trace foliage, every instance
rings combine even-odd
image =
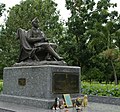
[[[0,18],[5,10],[5,4],[1,3],[0,4]]]
[[[112,67],[113,72],[116,86],[118,83],[117,79],[118,81],[117,77],[116,70],[114,63],[114,62],[118,61],[119,56],[120,54],[118,49],[109,49],[108,47],[108,49],[102,52],[101,55],[109,61]]]
[[[119,48],[120,51],[120,29],[119,29],[115,32],[114,37],[115,41],[115,45]],[[119,20],[120,22],[120,19]]]
[[[2,52],[1,45],[2,47],[1,43],[2,45],[1,36],[2,32],[1,34],[1,30],[3,26],[4,25],[0,25],[0,80],[2,78],[1,73],[2,75],[2,65],[1,61],[3,61],[2,57],[3,57],[1,53]],[[0,17],[1,17],[3,13],[6,9],[5,8],[5,4],[1,3],[0,4]]]
[[[86,82],[82,82],[82,94],[94,95],[101,96],[109,96],[120,97],[120,93],[119,88],[120,90],[120,85],[109,84],[105,85],[107,84],[102,84],[94,83],[90,84]]]
[[[27,0],[25,1],[21,1],[20,5],[16,5],[13,7],[12,8],[9,13],[8,19],[6,23],[7,30],[12,34],[16,33],[17,29],[21,27],[22,28],[28,30],[30,27],[31,29],[31,22],[33,18],[37,17],[40,21],[40,27],[45,33],[48,38],[51,38],[51,40],[55,38],[59,38],[60,34],[61,36],[62,30],[62,24],[58,22],[59,18],[59,12],[56,10],[57,4],[51,0],[44,1],[42,0]]]
[[[3,89],[3,82],[4,81],[0,80],[0,93]]]
[[[86,73],[87,77],[83,75],[82,78],[82,80],[90,81],[91,84],[92,80],[95,80],[100,82],[103,81],[104,73],[97,68],[93,67],[95,68],[91,68],[86,71],[85,70],[85,75]]]
[[[103,76],[103,74],[107,75],[105,77],[109,76],[109,80],[111,76],[114,76],[116,81],[117,79],[117,73],[115,65],[116,65],[116,54],[113,54],[117,52],[113,52],[112,53],[112,59],[105,58],[100,55],[102,53],[106,51],[106,52],[111,50],[108,49],[113,49],[113,51],[119,47],[119,33],[120,24],[119,20],[120,17],[117,11],[110,11],[108,10],[112,7],[113,8],[117,6],[116,2],[115,4],[114,4],[109,1],[111,0],[99,0],[96,4],[94,0],[87,0],[86,2],[83,0],[66,0],[66,8],[71,11],[71,17],[68,18],[68,22],[66,22],[67,29],[63,44],[62,43],[63,52],[67,62],[71,65],[76,65],[81,66],[82,70],[82,75],[86,76],[86,80],[87,79],[90,73],[86,72],[87,71],[92,72],[90,71],[95,71],[90,75],[93,79],[97,74],[98,75],[98,73],[96,74],[95,69],[98,71],[103,71],[97,77],[104,77]],[[106,65],[108,65],[107,69],[108,68],[111,68],[111,70],[109,69],[106,70]],[[119,53],[119,48],[118,51]],[[107,74],[105,73],[108,72]]]
[[[6,30],[2,27],[2,30],[0,36],[0,80],[2,78],[3,68],[7,66],[11,66],[11,64],[13,64],[17,58],[16,54],[18,53],[18,48],[19,50],[18,45],[17,47],[15,40],[16,42],[16,39],[12,37],[11,38],[13,39],[9,39],[6,35],[7,34]]]

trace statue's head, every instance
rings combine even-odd
[[[38,28],[39,26],[39,21],[37,17],[35,17],[32,21],[32,23],[33,27]]]

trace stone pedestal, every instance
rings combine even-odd
[[[7,67],[4,69],[3,82],[4,80],[3,87],[3,92],[0,96],[0,100],[14,103],[23,104],[31,106],[34,106],[42,108],[51,108],[51,107],[53,104],[55,98],[58,97],[62,98],[62,94],[66,94],[64,93],[70,94],[72,98],[76,97],[80,95],[80,69],[79,67],[67,66],[49,65],[42,65],[40,66],[30,66],[12,67]]]

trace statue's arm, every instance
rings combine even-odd
[[[43,38],[44,36],[44,41],[47,42],[48,42],[48,40],[44,33],[41,31],[42,35]]]
[[[27,37],[28,42],[33,43],[40,42],[46,38],[37,38],[31,37]]]
[[[27,41],[31,43],[41,42],[42,41],[46,39],[43,37],[39,38],[38,36],[37,38],[32,36],[32,31],[30,29],[27,34]]]

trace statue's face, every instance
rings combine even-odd
[[[37,20],[32,23],[35,28],[38,28],[39,26],[39,21]]]

